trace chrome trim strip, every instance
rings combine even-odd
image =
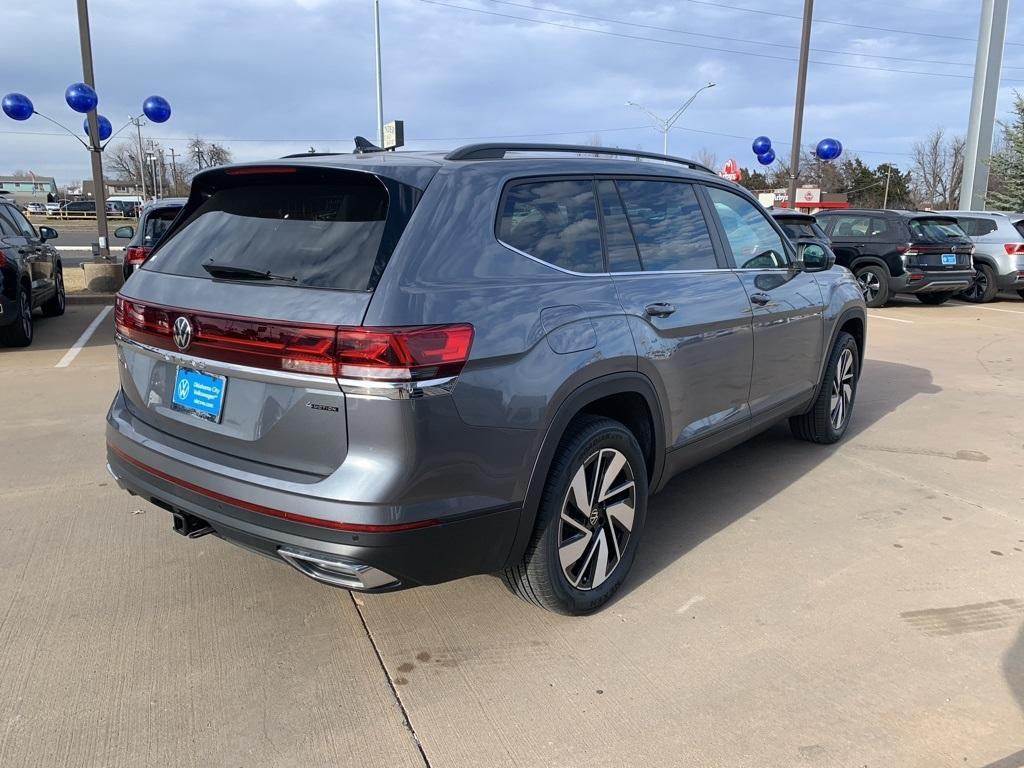
[[[143,354],[171,363],[207,372],[230,376],[240,376],[247,379],[336,393],[338,389],[338,383],[333,377],[314,376],[282,371],[277,371],[199,358],[147,345],[130,339],[116,332],[115,337],[117,344],[129,347]]]
[[[413,382],[380,382],[369,380],[338,379],[337,382],[341,389],[347,396],[395,399],[413,399],[426,396],[448,395],[452,392],[458,377],[453,376],[435,379]]]

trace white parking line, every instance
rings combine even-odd
[[[907,324],[913,324],[913,321],[906,320],[889,317],[883,315],[868,313],[868,317],[875,319],[887,320],[890,321]]]
[[[963,303],[958,303],[957,306],[968,306],[987,311],[992,311],[1013,314],[1024,315],[1024,311],[997,308],[984,306],[980,306],[975,304]]]
[[[55,366],[55,368],[66,368],[71,364],[99,326],[113,308],[109,305],[104,307],[96,317],[83,332],[76,342],[72,345],[61,359]]]

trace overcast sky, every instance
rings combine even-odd
[[[629,0],[570,0],[536,3],[526,0],[382,0],[385,119],[404,119],[409,147],[445,148],[478,139],[509,138],[583,143],[598,135],[603,144],[660,150],[661,138],[644,114],[624,105],[630,99],[666,116],[709,79],[718,86],[701,94],[671,134],[671,153],[694,156],[702,149],[752,166],[751,138],[768,134],[782,154],[789,151],[802,0],[678,0],[658,3]],[[145,127],[144,132],[181,151],[194,134],[226,143],[237,160],[260,159],[308,149],[349,151],[353,135],[376,136],[371,0],[91,0],[92,32],[100,110],[118,128],[154,92],[168,98],[174,113],[169,123]],[[906,166],[913,142],[935,127],[965,133],[981,0],[817,0],[803,143],[832,135],[872,165],[890,160]],[[26,2],[0,2],[4,65],[0,69],[0,93],[23,92],[45,113],[80,133],[82,120],[63,103],[64,87],[82,77],[73,0]],[[0,174],[23,168],[67,182],[89,175],[88,153],[67,135],[52,135],[57,129],[38,117],[19,123],[0,115]],[[1012,0],[998,114],[1007,115],[1015,86],[1024,92],[1024,6]]]

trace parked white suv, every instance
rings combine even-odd
[[[992,301],[1000,290],[1014,290],[1024,298],[1024,213],[1007,213],[987,211],[949,211],[948,214],[955,216],[960,226],[976,245],[973,257],[976,274],[975,282],[958,297],[976,303]]]

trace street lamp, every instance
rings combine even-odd
[[[625,105],[640,109],[647,113],[655,122],[655,127],[659,129],[663,134],[663,153],[668,155],[668,140],[669,132],[676,122],[702,91],[706,90],[715,86],[715,82],[710,82],[700,88],[688,99],[684,102],[680,108],[667,119],[662,118],[643,106],[632,101],[627,101]]]

